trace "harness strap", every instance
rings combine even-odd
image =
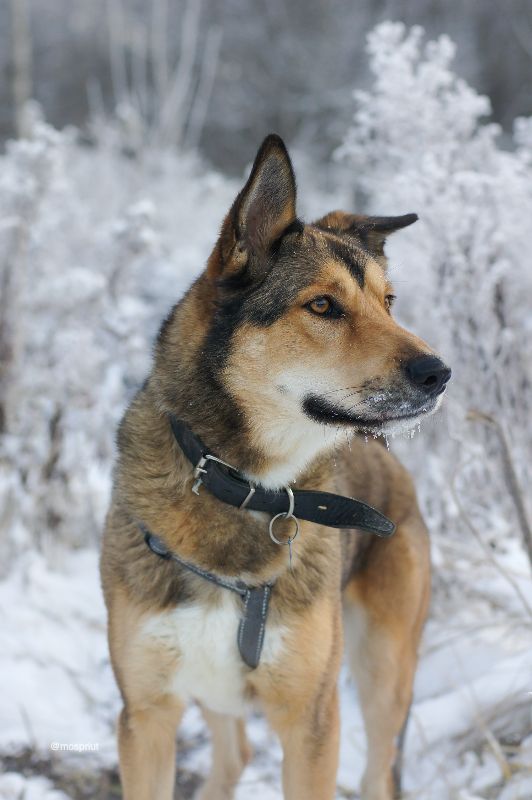
[[[266,623],[273,584],[267,583],[257,587],[251,587],[240,581],[232,583],[181,558],[166,548],[161,539],[152,534],[144,525],[138,524],[148,547],[155,555],[166,560],[172,560],[196,575],[215,584],[220,587],[231,591],[239,595],[243,601],[243,616],[240,622],[237,637],[237,644],[243,662],[253,670],[258,666],[263,645]]]

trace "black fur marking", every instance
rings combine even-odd
[[[293,255],[290,250],[288,245],[282,249],[282,258],[268,274],[263,282],[246,300],[243,307],[244,319],[256,325],[268,326],[277,321],[295,301],[301,290],[311,282],[314,271],[312,261],[306,261],[301,265],[296,264],[297,254]]]
[[[216,312],[205,341],[205,349],[206,363],[212,375],[216,375],[226,362],[234,333],[243,322],[242,305],[242,295],[238,295],[220,304]]]
[[[245,320],[256,325],[266,327],[277,321],[288,309],[296,292],[292,293],[289,285],[285,286],[274,285],[257,294],[256,298],[245,307]]]
[[[299,235],[304,231],[305,225],[300,219],[296,218],[286,227],[280,235],[273,243],[270,251],[272,255],[276,255],[278,252],[282,244],[285,237],[295,234]]]
[[[328,250],[332,257],[345,264],[361,288],[364,288],[365,276],[364,265],[350,246],[338,238],[326,236]]]
[[[387,414],[382,410],[382,418],[361,417],[333,405],[319,396],[307,395],[303,402],[303,410],[309,417],[322,424],[340,425],[345,424],[364,430],[374,431],[386,423],[417,417],[427,410],[428,403],[408,413],[397,415]]]
[[[371,252],[371,247],[369,243],[368,229],[363,227],[359,227],[357,228],[349,229],[353,235],[357,237],[361,244],[361,245],[366,251]]]
[[[358,423],[358,418],[343,410],[336,407],[320,397],[309,395],[304,399],[303,406],[303,411],[310,417],[318,422],[326,424],[349,424],[354,425]]]
[[[368,222],[357,228],[357,230],[365,226],[369,229],[382,233],[390,233],[401,229],[415,223],[418,219],[418,215],[414,213],[411,213],[399,216],[378,216],[368,217]]]
[[[218,279],[217,286],[228,291],[242,289],[247,287],[252,284],[253,279],[249,269],[249,262],[245,262],[247,263],[237,272],[229,275],[229,276]]]

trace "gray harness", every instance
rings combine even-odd
[[[167,549],[160,538],[150,533],[143,525],[138,525],[144,534],[146,544],[153,553],[166,560],[173,560],[181,566],[202,578],[239,595],[243,602],[243,615],[239,625],[237,641],[240,654],[245,664],[253,669],[258,666],[263,645],[266,622],[273,583],[267,583],[257,587],[251,587],[240,581],[232,583],[217,576],[189,562],[182,559]]]

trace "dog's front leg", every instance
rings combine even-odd
[[[283,790],[284,800],[331,800],[335,797],[336,777],[338,762],[339,734],[339,714],[336,678],[331,681],[304,709],[294,709],[295,713],[291,712],[289,708],[269,715],[270,723],[280,737],[283,750]]]
[[[361,800],[389,800],[400,795],[400,769],[402,736],[412,696],[412,688],[417,660],[417,650],[430,598],[430,572],[427,530],[415,509],[410,518],[400,525],[392,539],[375,541],[364,566],[352,579],[345,590],[345,629],[350,663],[357,683],[359,699],[365,725],[368,746],[366,767],[361,786]]]
[[[283,800],[333,800],[335,793],[339,743],[339,707],[337,683],[343,649],[340,598],[325,594],[292,620],[288,618],[285,624],[289,633],[286,637],[283,657],[262,672],[261,666],[257,671],[256,687],[259,700],[271,726],[279,736],[283,750]]]
[[[236,785],[244,768],[251,758],[251,750],[246,737],[244,721],[238,718],[213,712],[202,707],[202,712],[211,732],[212,746],[212,763],[211,772],[206,782],[200,789],[195,800],[229,800],[233,798]]]
[[[120,772],[124,800],[172,800],[174,793],[176,762],[176,731],[183,712],[183,706],[174,698],[162,698],[160,702],[141,709],[135,709],[124,707],[120,715],[118,736],[119,742]]]

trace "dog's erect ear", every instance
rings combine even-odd
[[[260,261],[267,257],[273,244],[279,237],[296,219],[296,187],[294,173],[286,147],[279,136],[272,134],[265,139],[258,152],[247,182],[235,201],[224,222],[218,243],[209,261],[208,270],[211,277],[234,281],[257,268]]]
[[[356,243],[361,246],[373,255],[379,263],[385,266],[384,244],[389,235],[416,222],[418,218],[417,214],[412,213],[399,216],[371,216],[350,214],[342,211],[333,211],[313,224],[317,227],[341,235],[355,237]]]

